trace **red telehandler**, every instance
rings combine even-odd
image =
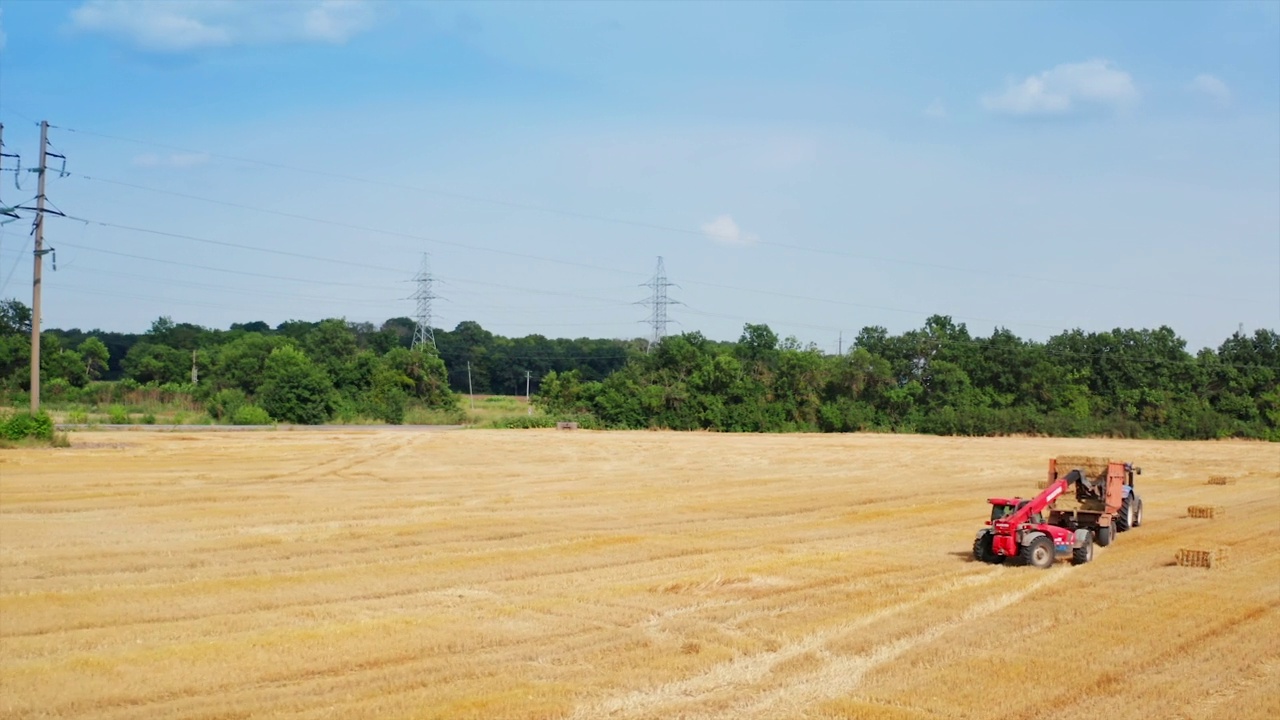
[[[1125,531],[1142,523],[1142,502],[1133,489],[1135,475],[1141,474],[1141,469],[1130,463],[1088,460],[1068,472],[1059,474],[1059,464],[1069,468],[1068,458],[1050,459],[1048,486],[1034,498],[989,498],[992,509],[988,527],[978,533],[973,548],[974,559],[989,563],[1002,563],[1009,559],[1039,568],[1049,568],[1060,554],[1070,553],[1074,565],[1085,564],[1093,559],[1094,542],[1105,547],[1112,542],[1117,530]],[[1073,496],[1067,493],[1074,486]]]

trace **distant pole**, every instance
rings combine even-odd
[[[842,329],[839,334],[838,347],[838,356],[842,356],[843,352],[842,333]]]
[[[33,414],[38,413],[40,406],[40,339],[42,274],[44,210],[45,202],[46,159],[48,122],[41,121],[41,131],[39,157],[37,172],[38,179],[37,200],[34,235],[33,286],[31,345],[31,376],[30,409]]]
[[[472,382],[471,365],[468,360],[467,365],[468,385],[471,411],[474,411],[474,394]]]
[[[191,381],[192,385],[198,384],[197,354],[197,351],[193,349],[192,354],[192,358]]]
[[[532,415],[532,408],[529,404],[530,396],[531,371],[526,370],[526,403],[528,407],[528,415]]]

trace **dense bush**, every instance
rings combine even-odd
[[[228,388],[216,392],[205,404],[207,412],[215,419],[224,422],[233,419],[238,411],[248,403],[246,393],[238,388]]]
[[[272,419],[267,411],[257,406],[250,404],[246,404],[238,407],[231,418],[232,425],[269,425],[273,424]]]
[[[0,437],[7,440],[16,441],[29,438],[43,440],[52,440],[54,436],[54,425],[50,416],[43,412],[35,414],[28,412],[18,412],[7,418],[0,421]]]

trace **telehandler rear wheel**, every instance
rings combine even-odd
[[[991,533],[987,532],[975,540],[973,548],[973,555],[976,561],[992,564],[1003,564],[1005,557],[997,554],[992,550],[993,538]]]

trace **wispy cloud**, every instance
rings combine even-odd
[[[288,2],[249,2],[241,0],[173,0],[169,2],[140,2],[136,0],[88,0],[70,12],[72,27],[78,31],[104,34],[126,42],[144,51],[176,53],[229,46],[311,42],[340,44],[373,26],[375,18],[372,4],[359,0],[292,0]]]
[[[926,117],[935,118],[944,118],[948,117],[948,111],[941,99],[935,99],[924,109],[923,113]]]
[[[760,240],[756,234],[744,233],[730,215],[720,215],[714,219],[701,225],[700,229],[710,240],[724,245],[739,246],[754,244]]]
[[[1130,106],[1138,100],[1139,94],[1130,75],[1105,60],[1090,60],[1082,63],[1063,64],[1019,81],[1011,79],[1003,91],[984,95],[981,99],[982,106],[990,112],[1015,116],[1044,116],[1067,115],[1094,109],[1118,110]]]
[[[1225,82],[1210,74],[1202,73],[1195,76],[1189,84],[1188,89],[1192,92],[1206,97],[1220,106],[1228,106],[1232,100],[1232,92]]]
[[[175,153],[165,155],[161,154],[147,153],[133,157],[132,161],[135,166],[147,168],[189,168],[207,163],[210,159],[209,155],[202,153]]]

